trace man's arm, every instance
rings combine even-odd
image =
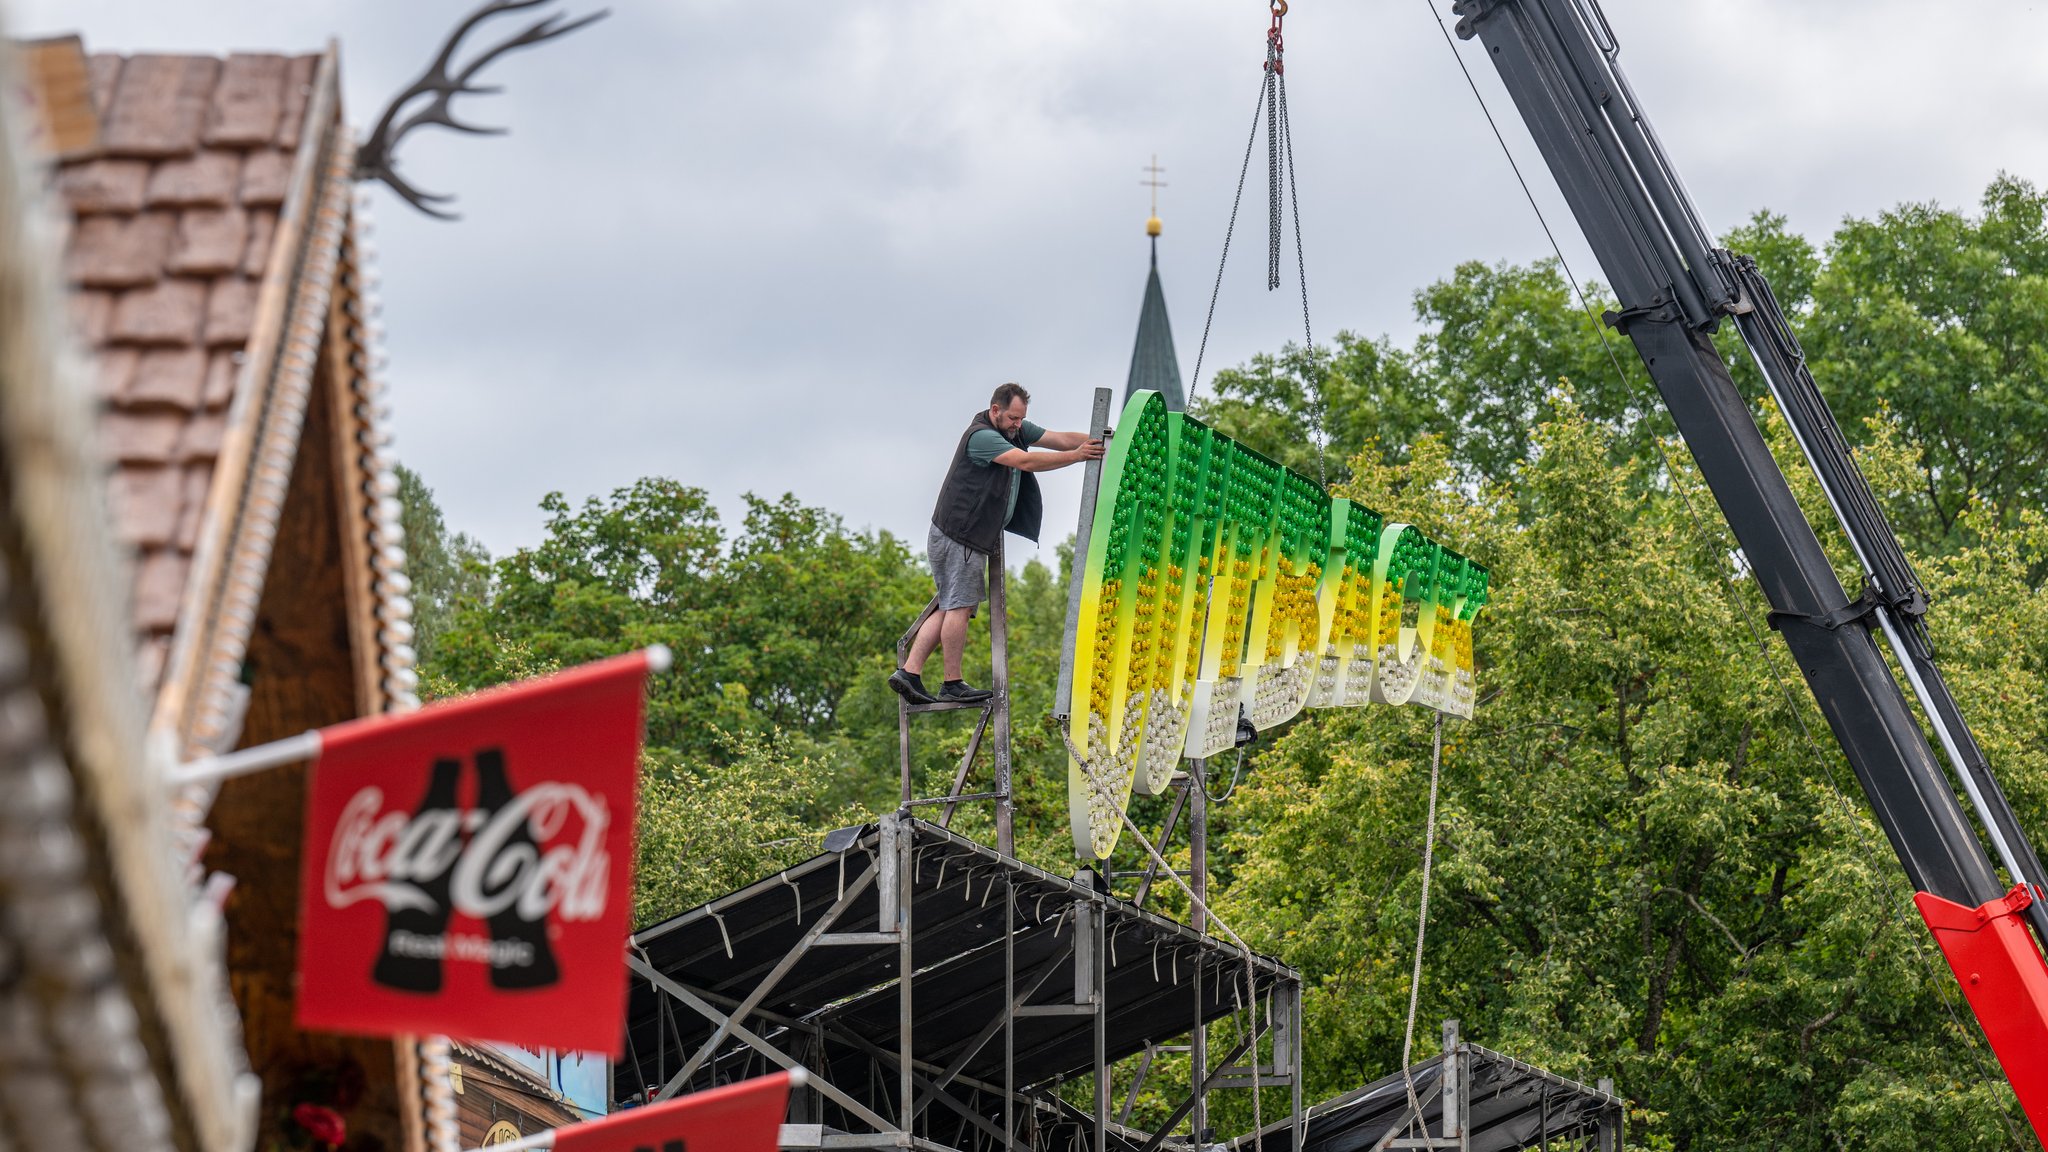
[[[1089,438],[1086,432],[1064,431],[1053,431],[1047,430],[1033,446],[1053,450],[1070,450],[1081,447]]]
[[[1064,450],[1040,451],[1035,452],[1016,448],[1008,449],[993,459],[991,463],[1029,472],[1043,472],[1055,470],[1087,460],[1101,459],[1105,450],[1102,441],[1089,441],[1084,433],[1063,433],[1047,432],[1037,443],[1047,445],[1057,437],[1072,445]]]

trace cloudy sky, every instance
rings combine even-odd
[[[489,73],[509,91],[469,102],[470,119],[514,128],[509,138],[417,136],[401,152],[405,171],[420,187],[459,194],[460,223],[426,221],[386,193],[374,199],[401,455],[435,487],[450,521],[501,552],[539,539],[538,499],[556,489],[576,501],[657,473],[708,489],[733,519],[744,492],[797,497],[921,543],[935,487],[958,431],[996,382],[1025,382],[1041,424],[1079,427],[1093,386],[1122,386],[1144,279],[1146,202],[1140,170],[1154,152],[1167,169],[1161,265],[1184,373],[1191,369],[1257,87],[1267,9],[1260,0],[813,0],[807,3],[614,0],[611,18],[566,40],[502,59]],[[1969,206],[1999,170],[2048,181],[2048,16],[2039,5],[1937,0],[1606,0],[1632,82],[1715,230],[1768,206],[1813,237],[1906,200]],[[1411,292],[1465,259],[1530,261],[1549,250],[1430,13],[1449,0],[1298,0],[1288,19],[1288,73],[1315,331],[1412,334]],[[365,125],[420,67],[472,0],[10,0],[16,33],[81,32],[92,50],[312,49],[339,38],[350,118]],[[1296,300],[1263,291],[1262,202],[1254,200],[1217,309],[1208,365],[1233,364],[1300,334]],[[1509,141],[1529,166],[1527,136],[1480,55],[1461,45]],[[1539,162],[1536,191],[1582,277],[1597,274]],[[1049,541],[1074,512],[1078,472],[1049,478]],[[586,11],[603,0],[565,0],[551,10]]]

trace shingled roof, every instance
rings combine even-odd
[[[247,642],[317,360],[342,378],[336,415],[361,451],[348,453],[345,499],[360,531],[344,532],[361,568],[363,640],[379,652],[378,667],[363,676],[366,712],[411,699],[412,679],[407,592],[366,344],[367,311],[358,292],[350,174],[354,146],[341,122],[335,57],[322,55],[91,55],[88,68],[99,137],[57,164],[56,185],[73,218],[63,257],[75,329],[95,354],[100,397],[99,437],[112,467],[109,498],[117,538],[134,551],[132,622],[141,683],[158,698],[159,725],[202,747],[233,740],[233,681]]]
[[[1151,260],[1128,377],[1123,397],[1127,401],[1136,390],[1148,389],[1160,392],[1169,411],[1182,411],[1185,407],[1185,396],[1158,269],[1157,252],[1157,233],[1151,237]]]
[[[159,680],[190,572],[201,521],[251,332],[257,292],[270,266],[277,222],[300,145],[318,56],[100,56],[90,58],[94,101],[104,111],[97,155],[60,165],[57,184],[76,219],[64,256],[74,323],[95,352],[104,411],[99,423],[103,447],[114,466],[110,495],[118,538],[137,549],[133,609],[144,682],[153,689]]]

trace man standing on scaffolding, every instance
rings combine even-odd
[[[969,687],[962,678],[962,657],[969,621],[987,594],[985,581],[990,557],[998,548],[1003,530],[1037,542],[1043,507],[1035,474],[1104,456],[1103,441],[1089,439],[1085,432],[1051,432],[1025,419],[1030,394],[1019,384],[1006,382],[996,389],[986,410],[976,414],[960,438],[939,494],[928,539],[928,560],[937,590],[935,609],[921,624],[903,664],[889,678],[889,686],[910,703],[956,702],[975,703],[989,699],[991,690]],[[920,674],[935,647],[943,650],[944,681],[936,696],[926,688]]]

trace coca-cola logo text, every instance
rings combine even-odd
[[[344,807],[330,846],[324,874],[324,897],[336,910],[372,899],[390,911],[440,912],[436,900],[421,887],[447,874],[453,911],[484,920],[511,908],[523,921],[538,922],[553,912],[563,923],[599,919],[607,905],[610,858],[603,845],[610,820],[605,798],[571,783],[547,782],[528,787],[495,811],[435,809],[416,814],[402,809],[385,810],[383,790],[374,786],[361,788]],[[574,843],[551,844],[573,815],[582,824]]]

